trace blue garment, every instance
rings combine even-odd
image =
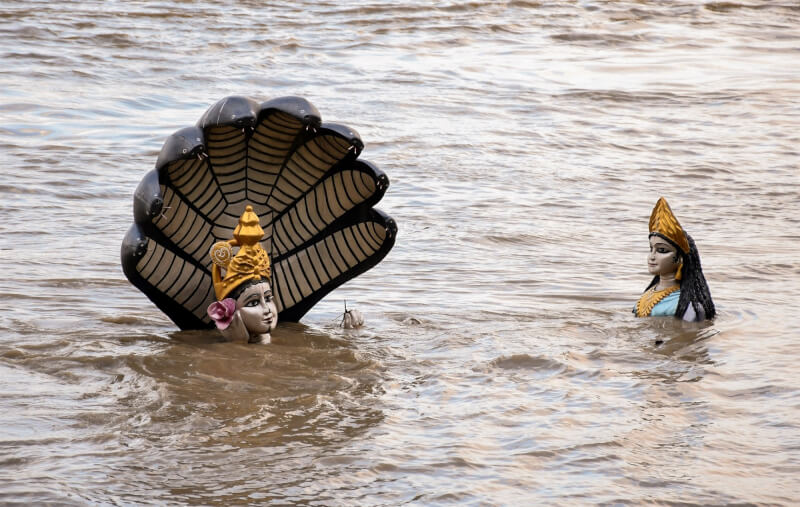
[[[676,290],[665,297],[654,306],[649,316],[675,316],[680,295],[681,290]]]

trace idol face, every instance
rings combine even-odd
[[[263,282],[248,287],[241,293],[237,299],[237,309],[244,325],[248,332],[251,336],[257,336],[270,333],[276,327],[277,321],[277,310],[269,283]]]
[[[649,273],[653,275],[663,276],[676,273],[680,263],[680,257],[676,248],[663,238],[657,235],[654,235],[649,238],[650,247],[649,254],[647,258],[648,269]]]

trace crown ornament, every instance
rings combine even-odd
[[[689,253],[690,248],[687,237],[679,222],[672,211],[669,205],[664,197],[660,197],[652,211],[649,223],[649,230],[651,234],[656,233],[670,240],[685,253]]]
[[[247,281],[255,279],[263,279],[269,281],[271,277],[270,261],[267,253],[259,243],[265,233],[260,225],[258,217],[251,205],[247,205],[233,233],[234,239],[215,243],[210,249],[209,254],[213,262],[212,271],[213,283],[217,300],[221,301],[237,287]],[[239,251],[233,256],[233,249],[238,245]],[[224,268],[226,274],[221,274]]]

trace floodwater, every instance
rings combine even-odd
[[[701,1],[418,1],[107,1],[57,2],[5,0],[0,5],[0,400],[0,503],[78,505],[264,504],[337,505],[735,504],[790,505],[800,502],[800,375],[797,370],[800,287],[800,10],[796,1],[705,2]],[[269,347],[220,343],[215,332],[181,332],[123,277],[118,248],[132,220],[132,193],[170,133],[195,123],[208,106],[230,94],[264,99],[295,94],[311,100],[326,119],[356,128],[367,145],[362,155],[388,173],[392,184],[379,206],[399,223],[397,245],[378,266],[330,294],[299,323],[279,326]],[[633,317],[629,310],[646,284],[647,220],[657,197],[665,195],[685,229],[696,239],[719,316],[704,325]],[[355,331],[337,327],[345,301],[365,314],[367,326]]]

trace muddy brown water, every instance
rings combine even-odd
[[[800,395],[797,369],[800,289],[800,79],[800,11],[795,2],[525,2],[271,2],[5,2],[0,5],[0,349],[0,502],[5,504],[112,505],[308,504],[317,505],[728,504],[792,505],[800,501]],[[298,324],[279,326],[272,346],[222,344],[213,332],[181,332],[123,277],[118,247],[132,219],[131,194],[170,132],[193,124],[215,100],[235,94],[263,99],[293,94],[306,97],[330,120],[356,128],[367,145],[361,157],[377,164],[393,182],[379,207],[398,221],[397,245],[379,266],[331,293]],[[699,325],[632,317],[630,308],[646,284],[647,218],[662,194],[697,242],[719,315],[715,321]],[[345,302],[365,313],[366,327],[351,331],[336,326]]]

